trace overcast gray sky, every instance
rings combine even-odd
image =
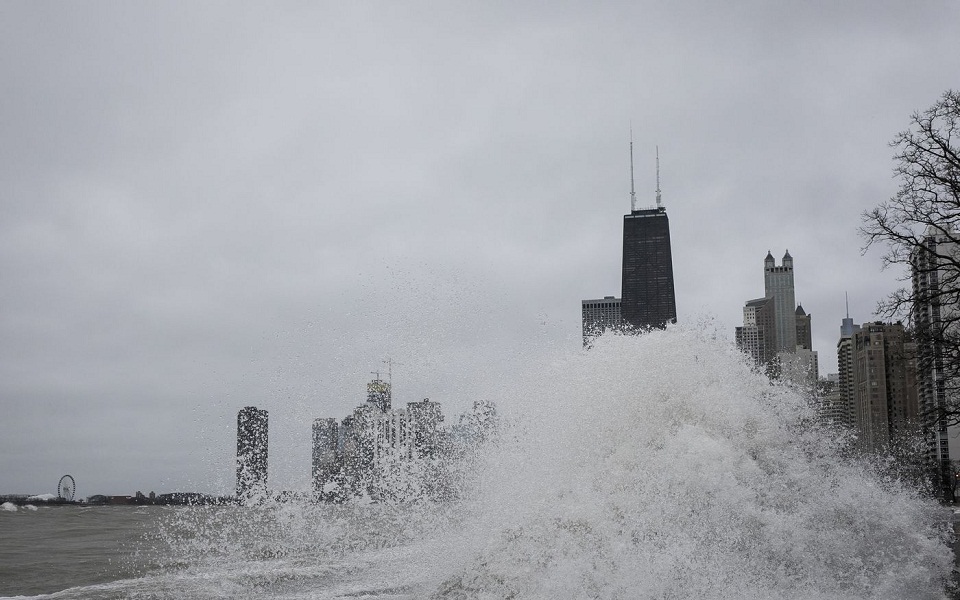
[[[632,122],[639,204],[653,203],[655,145],[660,147],[662,196],[670,216],[679,321],[710,323],[732,339],[745,300],[763,295],[762,262],[768,248],[779,259],[788,248],[795,260],[797,299],[812,316],[822,373],[836,370],[835,346],[847,291],[854,320],[871,320],[876,301],[896,287],[899,273],[880,271],[879,251],[860,256],[859,214],[895,192],[889,140],[947,89],[960,86],[960,4],[953,2],[715,2],[241,3],[29,2],[0,3],[0,493],[52,493],[61,474],[73,474],[80,494],[186,490],[232,491],[236,411],[249,403],[271,411],[271,482],[278,487],[304,487],[309,474],[309,423],[316,416],[344,416],[363,399],[365,383],[388,356],[394,360],[395,403],[434,398],[450,419],[525,365],[580,342],[580,299],[619,294],[622,215],[629,210],[629,129]]]

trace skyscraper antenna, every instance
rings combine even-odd
[[[401,363],[395,362],[392,358],[388,358],[388,359],[381,361],[388,366],[388,383],[392,386],[392,366],[397,365],[401,365]]]
[[[633,150],[632,126],[631,124],[630,131],[630,166],[631,188],[631,212],[636,211],[636,198],[634,180]]]
[[[662,205],[661,197],[660,180],[660,174],[659,155],[658,146],[659,145],[655,146],[656,150],[656,185],[657,183],[656,192],[656,204],[659,209]]]
[[[848,292],[845,291],[845,295],[846,313],[846,317],[849,318],[849,307]]]

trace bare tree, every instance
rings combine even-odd
[[[949,482],[949,500],[955,502],[959,491],[960,493],[960,461],[952,460],[954,461],[950,461]]]
[[[878,303],[877,314],[888,318],[905,317],[910,324],[919,347],[919,371],[936,374],[924,383],[938,399],[930,417],[941,427],[960,422],[960,144],[960,92],[948,90],[930,109],[912,114],[910,127],[896,135],[890,145],[895,149],[895,174],[900,184],[898,192],[875,208],[863,214],[860,232],[866,241],[864,250],[876,244],[884,246],[883,267],[896,266],[907,267],[902,281],[911,282]]]

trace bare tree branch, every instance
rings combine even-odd
[[[921,412],[928,439],[936,440],[948,425],[960,424],[960,147],[956,144],[960,131],[960,92],[949,90],[929,109],[912,114],[909,128],[897,134],[891,143],[895,162],[894,174],[900,184],[896,194],[863,214],[859,231],[864,241],[863,251],[875,246],[883,246],[882,268],[903,267],[905,285],[878,303],[877,313],[887,318],[902,317],[907,319],[918,348],[917,370],[921,401]],[[944,491],[949,487],[950,462],[941,455],[937,460]]]

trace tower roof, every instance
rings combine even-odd
[[[792,256],[790,255],[789,250],[786,250],[784,257],[783,256],[784,260],[789,259],[793,260],[792,259]]]
[[[769,302],[773,301],[773,297],[766,297],[762,298],[748,300],[745,304],[746,307],[759,307],[764,305]]]
[[[797,310],[796,308],[795,314],[798,316],[806,316],[806,314],[802,306],[798,302]]]
[[[764,260],[767,261],[774,261],[774,258],[770,250],[768,250],[768,252]]]

